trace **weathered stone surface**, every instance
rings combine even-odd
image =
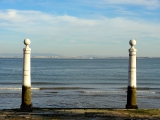
[[[32,108],[34,109],[30,112],[21,112],[20,109],[1,110],[0,111],[0,120],[2,119],[3,120],[7,119],[8,120],[21,120],[19,119],[28,120],[41,120],[45,119],[50,120],[54,119],[57,120],[90,120],[88,119],[95,120],[107,120],[105,119],[114,120],[122,120],[126,119],[143,120],[148,120],[150,119],[155,120],[159,120],[160,118],[160,109],[131,109],[133,110],[125,109],[98,109],[100,108],[94,109],[81,109],[77,108],[77,109],[58,108],[44,108],[46,109],[40,108]]]

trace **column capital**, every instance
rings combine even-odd
[[[27,51],[31,51],[31,48],[30,50],[29,46],[31,42],[30,39],[26,38],[25,40],[24,38],[24,44],[27,46],[22,50]]]
[[[26,46],[30,45],[31,42],[30,39],[26,38],[25,40],[24,38],[24,43]]]
[[[136,40],[132,39],[129,41],[129,43],[131,47],[129,50],[129,52],[137,52],[137,51],[134,47],[136,44]]]
[[[129,41],[129,44],[132,46],[130,47],[134,47],[136,44],[136,40],[132,39]]]

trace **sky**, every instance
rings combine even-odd
[[[23,49],[25,46],[23,42],[25,38],[29,38],[31,41],[30,47],[33,53],[42,53],[59,54],[67,56],[97,55],[100,56],[128,56],[128,50],[130,47],[129,43],[130,39],[135,39],[137,43],[135,47],[137,50],[137,56],[147,57],[160,57],[159,51],[160,47],[160,0],[0,0],[0,54],[5,53],[9,53],[14,54],[18,53],[23,53]]]

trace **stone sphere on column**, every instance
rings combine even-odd
[[[129,41],[129,43],[131,46],[135,46],[136,44],[136,40],[132,39]]]
[[[25,40],[24,38],[24,44],[26,45],[30,45],[31,42],[30,39],[26,38]]]

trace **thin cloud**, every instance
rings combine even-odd
[[[84,19],[73,16],[65,15],[58,15],[48,14],[39,11],[15,10],[9,9],[11,10],[0,11],[0,21],[1,33],[4,37],[1,36],[0,40],[3,41],[6,39],[11,39],[13,38],[18,40],[24,38],[25,36],[31,38],[34,47],[32,48],[39,50],[39,46],[44,47],[44,49],[40,49],[46,51],[45,47],[52,46],[49,43],[57,44],[56,50],[59,51],[63,48],[64,54],[67,48],[73,47],[74,49],[78,49],[85,48],[81,51],[85,53],[88,48],[89,45],[91,50],[101,48],[102,45],[105,50],[107,45],[111,50],[115,46],[119,47],[123,47],[122,50],[128,48],[128,44],[129,39],[134,38],[140,42],[138,43],[148,42],[153,44],[158,42],[160,38],[159,30],[160,32],[160,23],[148,22],[139,19],[133,20],[125,18],[119,17],[112,18],[108,18],[104,16],[98,19]],[[13,33],[8,36],[8,32]],[[37,45],[38,42],[38,47]]]
[[[137,5],[144,6],[148,8],[154,9],[160,7],[160,1],[158,0],[103,0],[104,3],[111,4],[126,4]]]
[[[117,14],[125,15],[132,16],[137,16],[139,14],[132,11],[129,11],[122,7],[116,7],[116,10],[114,12]]]
[[[0,11],[0,19],[1,23],[0,24],[1,28],[6,29],[17,32],[20,32],[25,34],[37,36],[37,35],[46,40],[52,40],[53,37],[55,41],[56,40],[63,41],[77,40],[98,41],[105,41],[110,40],[114,40],[119,39],[120,36],[122,40],[122,38],[125,39],[134,36],[141,38],[145,38],[146,36],[153,37],[160,39],[160,35],[159,35],[158,31],[160,31],[160,26],[159,24],[149,23],[146,22],[141,20],[135,21],[123,18],[118,17],[116,18],[109,18],[103,17],[100,19],[80,19],[80,18],[67,15],[57,16],[48,14],[38,11],[26,11],[12,10],[8,10],[6,11]]]

